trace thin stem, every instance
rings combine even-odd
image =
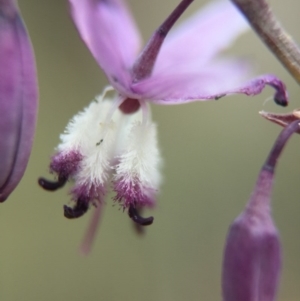
[[[273,147],[262,169],[263,170],[269,171],[273,173],[275,169],[277,161],[281,154],[283,149],[291,135],[299,130],[299,120],[296,120],[283,129],[282,131],[275,142]]]
[[[102,201],[99,201],[96,207],[89,225],[82,242],[80,246],[80,251],[82,255],[88,255],[90,252],[97,233],[98,227],[99,229],[99,224],[101,220],[101,215],[103,211],[103,205]]]
[[[175,9],[169,16],[159,27],[154,33],[145,47],[141,53],[133,67],[132,71],[133,73],[134,81],[138,81],[147,77],[151,74],[157,57],[164,40],[167,35],[169,31],[173,26],[174,24],[187,8],[194,0],[182,0],[178,6]]]
[[[284,147],[291,135],[299,130],[299,120],[293,122],[283,129],[275,142],[273,147],[258,176],[255,187],[246,207],[246,212],[251,216],[255,215],[262,217],[266,214],[269,215],[270,208],[271,194],[273,183],[275,167]]]
[[[300,50],[289,34],[285,32],[285,31],[277,20],[266,0],[231,0],[240,10],[246,17],[253,28],[262,40],[281,62],[299,84],[300,84]]]

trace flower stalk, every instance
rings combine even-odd
[[[295,80],[300,84],[300,49],[292,38],[283,28],[277,19],[266,0],[230,0],[235,4],[248,20],[252,27],[261,39],[290,73]]]

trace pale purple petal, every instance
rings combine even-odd
[[[140,46],[140,39],[138,31],[132,18],[123,0],[69,0],[72,17],[81,37],[113,85],[120,90],[122,86],[127,88],[130,78],[128,70],[131,68]]]
[[[219,95],[235,86],[240,85],[248,73],[248,65],[241,61],[229,60],[225,61],[217,61],[210,65],[209,68],[203,68],[200,70],[196,70],[191,66],[184,67],[178,72],[171,74],[167,71],[151,77],[132,85],[133,91],[141,95],[152,102],[162,104],[176,104],[198,100],[213,99],[215,95]]]
[[[161,47],[163,45],[164,41],[170,30],[176,22],[193,1],[194,0],[181,0],[179,4],[155,31],[135,62],[132,71],[132,77],[134,82],[138,81],[142,79],[146,78],[151,75]]]
[[[200,69],[203,65],[208,64],[211,59],[222,50],[230,46],[235,39],[247,29],[249,28],[243,17],[230,1],[218,1],[210,4],[205,8],[196,14],[173,31],[167,37],[158,56],[153,74],[155,75],[167,71],[171,74],[181,72],[181,68],[186,65],[193,66]]]
[[[132,85],[132,89],[135,93],[139,94],[144,98],[156,104],[168,105],[181,104],[199,100],[201,101],[217,99],[232,94],[244,94],[250,96],[260,94],[267,84],[275,89],[274,100],[277,104],[284,106],[288,105],[288,96],[285,85],[275,75],[263,75],[241,84],[241,80],[246,76],[248,69],[246,65],[236,61],[224,61],[215,63],[208,68],[206,68],[197,73],[193,72],[189,73],[175,74],[168,76],[162,73],[160,76],[154,76]]]
[[[0,164],[1,168],[0,177],[0,202],[4,201],[14,189],[22,178],[28,162],[32,146],[36,122],[38,96],[36,72],[33,52],[29,38],[16,6],[15,1],[3,0],[0,3]]]

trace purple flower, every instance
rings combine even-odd
[[[287,94],[284,84],[273,75],[265,75],[246,83],[243,81],[249,71],[245,63],[234,59],[216,57],[218,53],[229,46],[237,37],[247,29],[247,24],[229,1],[213,3],[184,23],[166,38],[170,29],[192,1],[183,0],[155,32],[138,56],[141,45],[139,33],[123,0],[70,0],[71,15],[81,37],[106,75],[111,85],[84,110],[72,119],[68,125],[50,165],[50,171],[58,174],[58,180],[54,183],[40,177],[39,184],[47,190],[55,190],[63,186],[68,179],[74,180],[75,184],[71,191],[75,203],[74,207],[64,206],[65,217],[76,218],[84,214],[91,204],[99,208],[111,182],[116,195],[114,200],[119,203],[134,221],[142,225],[149,225],[154,221],[152,217],[144,218],[139,215],[138,209],[154,205],[161,180],[160,170],[161,160],[157,143],[157,129],[151,118],[149,103],[170,105],[186,103],[198,100],[218,99],[228,94],[241,93],[248,95],[257,95],[268,84],[277,90],[274,97],[276,104],[287,105]],[[114,89],[117,95],[107,96]],[[90,231],[94,231],[95,221]]]
[[[281,250],[278,232],[272,219],[270,206],[275,167],[278,159],[287,141],[293,133],[299,131],[299,121],[297,120],[289,124],[282,132],[279,136],[271,152],[258,177],[255,188],[245,209],[236,219],[231,226],[229,232],[226,243],[224,255],[222,284],[223,286],[223,301],[275,301],[279,281],[281,266]]]
[[[37,82],[34,57],[30,41],[18,9],[14,0],[0,0],[0,138],[0,202],[4,202],[20,181],[25,171],[29,158],[32,146],[36,122],[38,101]]]

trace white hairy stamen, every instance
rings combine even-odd
[[[161,163],[161,159],[158,147],[157,138],[157,132],[156,125],[149,121],[145,124],[139,121],[137,121],[132,124],[128,134],[124,143],[124,147],[119,158],[119,162],[116,167],[116,173],[114,177],[114,182],[122,181],[128,187],[137,187],[143,195],[151,197],[154,191],[157,191],[161,182],[160,167]]]

